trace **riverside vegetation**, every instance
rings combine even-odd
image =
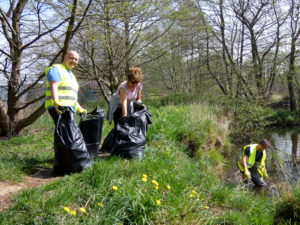
[[[152,115],[153,124],[149,126],[145,156],[142,161],[130,161],[113,157],[97,159],[92,168],[86,170],[79,174],[73,174],[59,178],[45,185],[20,192],[12,197],[13,203],[10,208],[0,213],[0,224],[15,224],[70,224],[74,225],[81,224],[89,225],[100,224],[208,224],[292,224],[300,221],[300,189],[298,185],[292,189],[284,189],[275,195],[269,195],[257,194],[241,185],[226,184],[223,169],[227,162],[225,156],[230,155],[230,122],[233,118],[232,114],[222,107],[214,104],[181,101],[174,97],[175,103],[167,99],[146,102]],[[16,183],[20,181],[27,175],[33,174],[37,167],[51,168],[53,161],[53,124],[50,117],[46,113],[19,137],[15,137],[9,140],[1,140],[0,171],[0,181],[4,182]],[[271,112],[260,109],[257,112],[262,120],[269,117]],[[103,132],[103,138],[107,134],[111,127],[105,122]],[[240,117],[238,121],[242,124],[245,118]]]

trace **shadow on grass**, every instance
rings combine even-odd
[[[23,160],[23,166],[21,167],[21,171],[22,171],[26,174],[33,177],[38,176],[40,176],[36,174],[45,173],[49,173],[50,175],[50,171],[52,174],[52,168],[49,167],[43,167],[40,165],[50,164],[51,166],[52,167],[54,161],[53,159],[49,159],[41,160],[34,158],[31,157]],[[47,178],[47,176],[53,177],[53,173],[51,176],[45,175],[40,175],[42,176],[38,178]]]

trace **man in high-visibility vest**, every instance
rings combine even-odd
[[[45,69],[45,74],[47,78],[46,85],[46,98],[45,105],[56,126],[60,114],[63,114],[62,109],[69,109],[70,112],[74,114],[77,112],[81,113],[85,113],[88,111],[81,107],[77,100],[78,96],[78,92],[79,86],[77,81],[73,73],[72,74],[72,69],[78,64],[79,56],[77,52],[73,51],[69,51],[65,56],[62,64],[55,64],[52,66]],[[54,163],[54,173],[61,173],[59,168],[57,168],[56,163]],[[56,153],[57,147],[55,141],[54,144],[55,153]]]
[[[73,73],[72,74],[72,69],[78,64],[79,56],[77,52],[73,51],[69,51],[65,56],[62,64],[55,64],[52,66],[45,69],[45,73],[47,77],[46,88],[46,99],[45,106],[48,110],[52,118],[58,116],[56,115],[62,113],[60,106],[66,107],[70,108],[72,112],[86,113],[86,110],[81,107],[77,101],[77,98],[79,86],[75,77]]]
[[[244,146],[243,150],[243,154],[239,160],[238,162],[238,166],[244,177],[246,181],[251,178],[252,182],[258,187],[266,186],[264,179],[268,179],[268,176],[267,171],[265,167],[266,153],[266,149],[271,146],[270,142],[268,140],[264,139],[257,144],[251,144]]]

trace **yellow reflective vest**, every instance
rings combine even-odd
[[[256,149],[258,145],[259,144],[252,144],[244,146],[243,150],[243,154],[238,162],[238,166],[241,172],[245,171],[245,170],[242,163],[242,159],[245,153],[245,151],[249,146],[250,148],[250,154],[247,160],[247,166],[248,168],[252,168],[253,167],[255,163],[256,153]],[[267,151],[263,150],[261,159],[259,163],[258,172],[262,177],[265,169],[266,152]]]
[[[45,69],[45,73],[47,77],[48,72],[52,67],[56,67],[61,77],[61,81],[58,88],[58,104],[62,106],[73,106],[77,112],[77,108],[81,108],[77,101],[78,92],[79,86],[75,76],[74,75],[71,71],[68,71],[66,67],[62,64],[54,64],[54,65]],[[48,80],[46,82],[46,95],[45,108],[47,108],[50,106],[54,106],[54,102],[51,93],[50,84]]]

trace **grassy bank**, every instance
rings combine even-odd
[[[229,120],[224,115],[222,110],[217,107],[205,104],[173,105],[162,106],[149,104],[149,110],[152,115],[153,124],[149,127],[144,161],[129,161],[113,157],[109,158],[98,159],[91,168],[80,173],[62,177],[46,185],[25,191],[13,197],[13,206],[0,214],[0,223],[5,224],[130,224],[273,224],[277,201],[274,197],[268,197],[254,193],[241,186],[225,185],[219,177],[223,175],[222,170],[226,160],[222,157],[228,147]],[[25,132],[24,136],[1,142],[2,153],[0,157],[1,173],[0,180],[13,183],[21,180],[26,175],[32,174],[37,167],[51,167],[53,160],[52,138],[53,126],[49,117],[45,115],[35,124]],[[111,127],[106,122],[103,131],[105,137]]]

